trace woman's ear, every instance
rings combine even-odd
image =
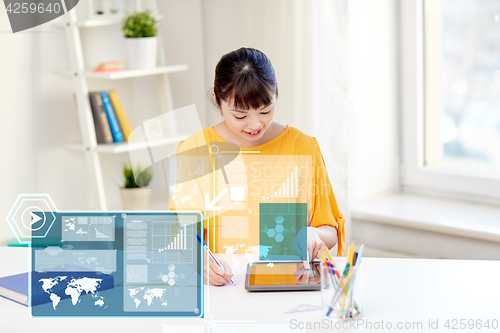
[[[213,89],[211,89],[207,95],[207,96],[214,107],[220,110],[220,111],[222,115],[222,109],[218,102],[217,101],[216,95]]]
[[[212,99],[214,103],[215,107],[216,105],[220,110],[221,108],[220,104],[217,101],[217,96],[215,96],[215,93],[212,89]]]
[[[211,93],[214,104],[220,108],[220,106],[218,102],[217,103],[217,99],[214,91],[212,89]]]

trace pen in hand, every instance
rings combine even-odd
[[[220,263],[212,252],[209,248],[205,241],[201,239],[202,238],[198,235],[197,234],[197,238],[200,243],[201,244],[202,244],[205,250],[219,267],[225,272],[226,272],[224,268],[221,263]],[[230,281],[235,287],[235,283],[233,279],[231,279]]]

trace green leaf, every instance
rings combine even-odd
[[[145,11],[133,13],[126,16],[123,22],[122,29],[125,38],[136,38],[153,37],[157,36],[157,21],[152,15],[151,11],[149,9]]]
[[[143,169],[139,165],[132,167],[125,164],[123,166],[123,175],[125,180],[124,184],[124,188],[135,188],[144,187],[148,186],[152,178],[153,174],[150,168]]]

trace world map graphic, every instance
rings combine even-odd
[[[104,308],[107,307],[106,298],[99,295],[98,291],[101,286],[102,279],[85,277],[74,278],[66,276],[58,276],[51,278],[43,278],[38,280],[42,284],[42,288],[49,296],[55,311],[63,297],[54,291],[54,287],[63,283],[65,284],[64,294],[71,297],[72,304],[76,305],[81,302],[80,296],[83,294],[91,295],[94,300],[94,305]]]
[[[147,306],[151,306],[154,303],[160,303],[165,308],[168,304],[165,298],[165,289],[159,288],[153,288],[140,287],[136,288],[129,288],[128,291],[129,296],[133,299],[136,309],[142,304],[147,304]]]

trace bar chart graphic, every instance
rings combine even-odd
[[[299,175],[298,165],[295,165],[294,172],[290,173],[289,177],[282,181],[281,186],[270,195],[268,196],[263,196],[263,201],[269,200],[269,199],[274,197],[281,198],[279,197],[286,198],[299,197],[299,179],[298,175]]]
[[[315,176],[311,155],[263,155],[259,156],[252,156],[246,161],[249,165],[248,172],[248,193],[253,194],[254,201],[248,201],[248,206],[255,212],[259,212],[260,208],[260,203],[295,203],[308,202],[310,199],[310,193],[317,188],[313,182],[315,181],[314,174]]]
[[[202,160],[200,165],[193,171],[194,172],[188,175],[190,176],[200,176],[205,174],[205,162],[206,161]]]
[[[188,226],[185,224],[180,224],[179,222],[159,221],[153,221],[152,240],[153,263],[191,263],[193,259],[193,233],[192,226]]]

